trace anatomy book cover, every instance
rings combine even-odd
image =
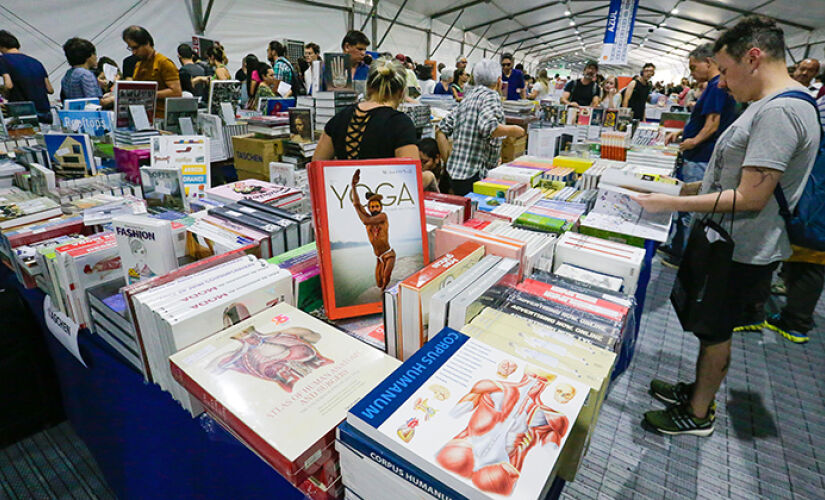
[[[329,319],[337,319],[381,312],[382,291],[416,272],[429,262],[420,165],[419,160],[405,159],[314,162],[310,168],[310,186],[316,235],[319,252],[324,303]]]
[[[235,433],[254,448],[257,453],[279,470],[287,469],[320,441],[333,437],[333,430],[346,416],[347,410],[390,374],[400,363],[394,359],[335,328],[285,303],[280,303],[181,351],[170,357],[174,377]]]
[[[548,370],[540,368],[453,330],[445,328],[349,412],[347,422],[421,469],[452,487],[467,498],[519,499],[541,498],[564,445],[589,392],[589,387]]]

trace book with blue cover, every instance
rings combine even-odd
[[[551,485],[557,460],[590,390],[588,386],[527,362],[446,327],[349,411],[346,421],[364,435],[466,498],[474,499],[509,498],[542,498]]]
[[[82,177],[96,174],[96,164],[93,154],[93,150],[89,135],[85,134],[48,133],[43,135],[51,167],[56,173],[64,177]]]
[[[63,129],[72,133],[78,133],[87,134],[93,137],[102,137],[112,132],[113,128],[113,112],[100,110],[58,110],[58,118]]]
[[[85,110],[87,105],[95,105],[100,106],[100,99],[96,97],[92,98],[87,98],[65,99],[63,102],[63,106],[65,110],[73,110],[80,111]]]

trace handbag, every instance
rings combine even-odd
[[[722,193],[720,190],[712,213],[694,222],[670,298],[682,327],[686,331],[713,331],[728,323],[732,330],[737,319],[733,317],[732,311],[725,305],[727,301],[730,271],[734,248],[734,242],[731,236],[735,209],[735,196],[730,221],[730,233],[722,227],[724,215],[718,221],[714,220],[715,211]]]

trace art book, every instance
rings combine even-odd
[[[113,112],[101,110],[58,110],[58,117],[60,124],[64,131],[79,134],[87,134],[93,137],[103,137],[113,131]]]
[[[309,168],[313,215],[320,262],[325,309],[330,319],[338,319],[380,312],[383,291],[422,268],[429,260],[420,165],[419,160],[395,159],[313,162]]]
[[[343,53],[336,53],[326,52],[324,56],[323,76],[324,80],[325,88],[327,92],[348,90],[350,91],[354,90],[352,79],[350,55]]]
[[[209,139],[205,136],[163,136],[151,137],[150,159],[152,167],[170,167],[179,169],[182,174],[185,195],[189,201],[205,197],[206,190],[210,188],[210,156]]]
[[[198,112],[198,98],[178,97],[180,98],[167,98],[165,108],[164,129],[175,134],[182,134],[180,123],[180,118],[190,118],[192,125],[196,124]]]
[[[312,110],[307,108],[292,108],[288,110],[289,116],[290,140],[297,143],[310,143],[314,141],[314,129],[312,119]]]
[[[140,170],[143,195],[149,209],[153,211],[171,210],[182,212],[188,212],[188,201],[185,195],[181,169],[173,167],[141,167]]]
[[[114,86],[115,104],[114,102],[116,128],[129,128],[131,121],[129,106],[139,105],[144,107],[150,124],[154,122],[155,116],[157,89],[158,85],[157,82],[140,81],[117,81]]]
[[[240,201],[245,199],[250,200],[257,201],[261,203],[270,203],[296,197],[302,197],[300,189],[273,184],[268,182],[255,179],[247,179],[215,187],[207,190],[207,198],[224,203],[231,203]]]
[[[63,100],[63,106],[65,110],[70,110],[81,111],[86,109],[87,105],[100,106],[100,99],[96,97],[92,98],[85,98],[67,99]]]
[[[166,274],[177,267],[171,223],[168,221],[141,216],[126,215],[113,218],[112,223],[115,234],[122,267],[127,285],[156,276]]]
[[[236,116],[240,104],[242,85],[240,81],[234,80],[211,80],[210,84],[208,100],[208,112],[213,115],[222,116],[221,103],[231,103],[233,112]]]
[[[93,150],[90,138],[87,134],[74,134],[48,133],[43,135],[46,146],[51,167],[55,172],[63,176],[81,177],[95,175],[96,171],[96,165],[93,155]]]
[[[313,455],[333,443],[335,427],[343,421],[349,408],[362,398],[400,365],[396,360],[329,325],[285,303],[281,303],[170,356],[173,377],[196,397],[236,435],[279,472],[290,479],[303,468]]]
[[[543,498],[550,486],[554,467],[590,390],[588,386],[563,376],[547,368],[539,367],[448,328],[443,330],[351,409],[347,416],[347,424],[468,499]]]

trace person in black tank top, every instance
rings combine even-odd
[[[382,58],[374,62],[368,73],[366,88],[367,100],[346,108],[338,113],[326,124],[313,156],[313,161],[326,160],[334,158],[344,160],[401,157],[419,159],[416,130],[412,121],[407,115],[395,110],[404,98],[406,90],[406,70],[396,59]]]
[[[655,65],[652,63],[646,63],[643,67],[640,76],[634,78],[623,91],[624,96],[623,101],[623,107],[630,107],[633,111],[633,118],[641,121],[644,120],[645,110],[646,103],[652,88],[651,80],[655,72]]]

